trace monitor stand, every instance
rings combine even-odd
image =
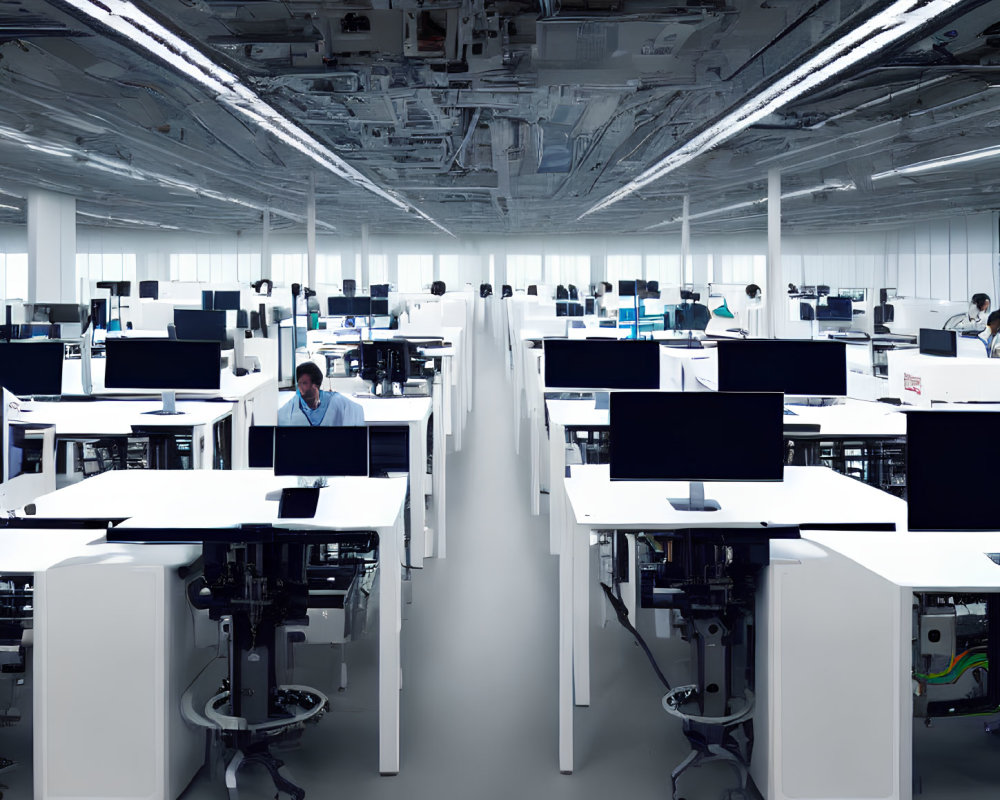
[[[176,391],[164,391],[161,393],[162,399],[162,408],[154,411],[143,412],[144,414],[159,415],[181,415],[185,412],[178,412],[176,409]]]
[[[691,481],[689,484],[689,498],[668,498],[668,501],[675,510],[699,512],[720,510],[720,505],[717,501],[705,499],[704,484],[700,481]]]

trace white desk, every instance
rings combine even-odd
[[[705,483],[705,496],[722,504],[716,512],[677,512],[666,499],[688,495],[687,482],[611,482],[607,465],[572,467],[572,477],[565,479],[566,505],[559,554],[559,770],[569,773],[573,768],[573,703],[590,705],[589,626],[589,550],[592,530],[633,531],[723,527],[760,529],[765,524],[836,524],[890,523],[904,527],[907,507],[902,500],[823,467],[784,467],[784,482],[740,483]],[[635,618],[635,585],[622,590],[631,615]]]
[[[409,434],[409,459],[411,554],[412,566],[421,566],[424,558],[436,555],[443,558],[446,554],[445,487],[446,460],[440,419],[435,419],[434,423],[432,464],[434,469],[430,479],[427,475],[427,432],[432,410],[432,397],[393,397],[385,398],[358,396],[368,386],[359,379],[337,378],[329,379],[329,385],[363,407],[366,426],[406,426]],[[432,512],[433,525],[429,526],[425,499],[428,495],[433,497]],[[280,392],[279,407],[291,398],[292,392]]]
[[[174,685],[170,679],[190,675],[192,665],[184,662],[195,654],[189,637],[192,613],[178,585],[176,567],[191,562],[201,550],[195,545],[94,545],[88,547],[88,555],[55,565],[45,573],[36,590],[35,770],[36,797],[54,800],[112,797],[174,800],[200,765],[204,739],[182,722],[177,700],[187,685]],[[228,527],[245,522],[300,529],[373,530],[379,534],[379,770],[386,775],[399,770],[399,723],[402,519],[401,513],[407,485],[404,479],[335,478],[322,490],[316,516],[313,520],[278,520],[277,490],[295,482],[258,471],[164,472],[131,471],[106,473],[37,500],[39,517],[128,517],[127,527]]]
[[[770,800],[864,798],[911,800],[913,775],[912,600],[914,591],[1000,592],[1000,569],[984,553],[1000,551],[1000,533],[919,533],[902,530],[895,532],[809,532],[810,541],[773,542],[771,563],[760,598],[758,626],[770,643],[758,657],[765,674],[758,670],[757,702],[768,710],[755,742],[751,773],[760,791]],[[863,658],[844,658],[844,652],[865,654]],[[992,773],[992,758],[983,767]],[[978,723],[975,737],[983,737]]]
[[[918,350],[891,350],[887,352],[888,370],[888,394],[901,399],[904,403],[927,406],[933,401],[980,402],[1000,401],[1000,359],[965,357],[940,357],[920,354]]]

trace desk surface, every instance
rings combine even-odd
[[[906,524],[906,503],[900,499],[824,467],[785,467],[783,482],[705,482],[705,497],[720,502],[721,509],[714,512],[688,512],[674,510],[667,497],[688,497],[689,489],[686,481],[659,482],[610,481],[608,465],[586,465],[571,467],[571,477],[565,480],[566,493],[578,523],[596,527],[618,528],[756,527],[766,524],[839,524],[894,523],[901,530]]]
[[[236,376],[229,368],[221,370],[219,391],[177,391],[177,397],[200,399],[219,397],[229,400],[240,400],[269,383],[275,383],[274,376],[263,371],[242,376]],[[93,358],[91,364],[93,396],[157,396],[161,393],[147,390],[109,389],[104,388],[104,371],[106,362],[104,358]],[[64,395],[83,395],[80,359],[68,359],[64,361],[63,383]]]
[[[171,525],[182,527],[224,527],[239,523],[279,525],[283,527],[317,527],[355,529],[385,528],[394,525],[407,492],[406,478],[375,478],[341,477],[329,479],[329,485],[321,490],[319,506],[314,520],[279,520],[277,516],[280,489],[298,485],[295,477],[277,477],[265,470],[174,470],[168,471],[128,470],[103,473],[36,499],[37,516],[58,518],[129,517],[128,525],[144,527]]]
[[[150,426],[191,426],[214,423],[232,412],[232,402],[180,401],[176,404],[177,410],[184,413],[176,415],[158,415],[147,413],[162,408],[162,403],[149,400],[101,399],[94,401],[29,402],[22,404],[20,421],[31,423],[55,424],[57,436],[74,435],[120,435],[131,434],[133,425]]]
[[[6,573],[26,573],[41,572],[66,559],[85,555],[91,542],[103,542],[104,534],[103,530],[0,530],[0,570]]]
[[[912,532],[902,530],[895,532],[866,532],[862,534],[831,531],[809,532],[808,539],[843,555],[898,586],[916,589],[997,590],[1000,586],[1000,567],[985,554],[1000,552],[1000,532]]]
[[[906,418],[898,407],[882,403],[848,399],[841,403],[829,406],[808,406],[792,405],[788,406],[795,414],[785,416],[783,421],[787,424],[820,424],[820,432],[816,434],[794,433],[795,438],[832,436],[841,437],[903,437],[906,433]],[[582,427],[605,426],[609,425],[609,410],[596,410],[592,399],[576,400],[546,400],[551,421],[564,426],[578,426]]]

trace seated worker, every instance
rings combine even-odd
[[[977,293],[972,296],[967,313],[954,315],[945,323],[944,329],[949,330],[967,331],[969,330],[980,331],[985,328],[987,315],[990,313],[991,303],[990,297],[984,293]]]
[[[278,410],[278,426],[361,426],[365,424],[362,406],[340,393],[320,390],[324,374],[314,362],[305,362],[298,365],[296,371],[297,391],[293,397]]]
[[[995,311],[989,314],[986,324],[986,328],[980,338],[983,340],[986,347],[988,357],[993,358],[1000,358],[1000,330],[1000,311]]]

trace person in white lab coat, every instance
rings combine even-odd
[[[365,424],[363,409],[360,404],[337,392],[324,391],[320,389],[323,379],[323,373],[314,362],[304,362],[296,368],[297,390],[294,396],[278,410],[278,426],[361,426]]]
[[[986,321],[991,309],[991,301],[989,295],[982,293],[977,293],[972,296],[968,310],[965,314],[957,314],[948,319],[944,326],[944,330],[971,331],[985,331]]]
[[[986,323],[986,328],[979,338],[984,342],[988,357],[993,358],[1000,358],[1000,325],[1000,311],[994,311],[989,316]]]

